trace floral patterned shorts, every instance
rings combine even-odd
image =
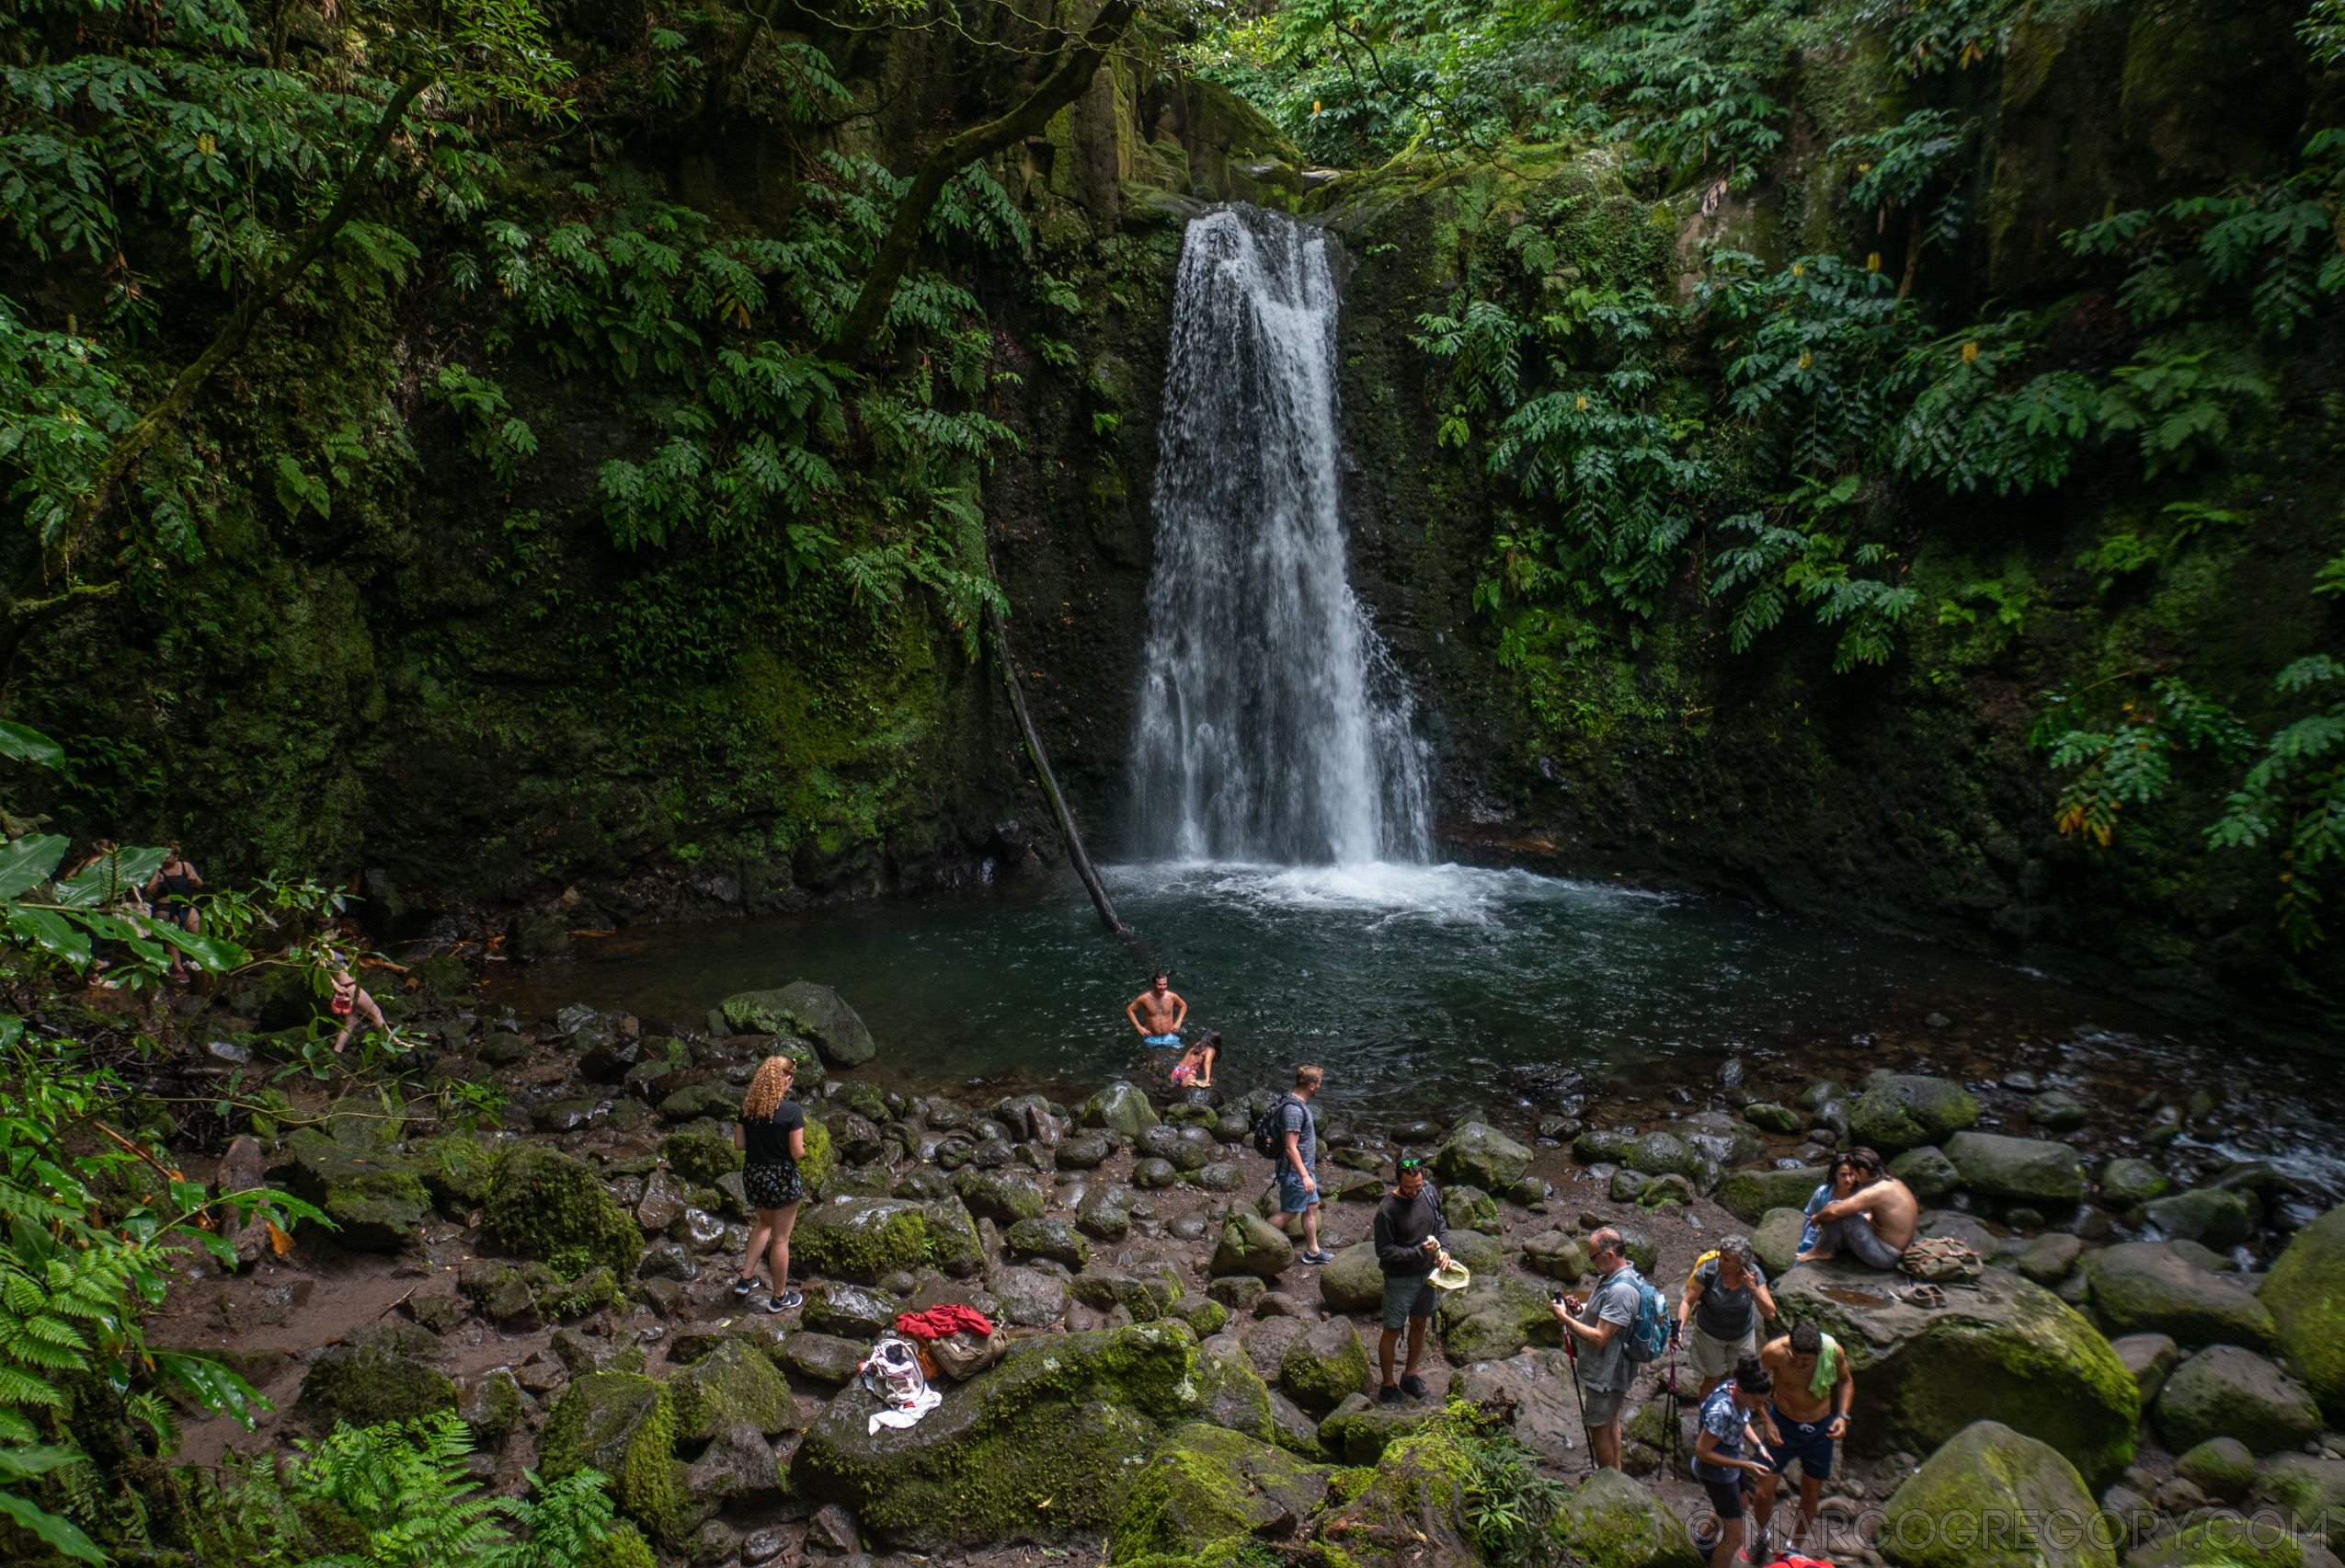
[[[794,1162],[776,1164],[749,1164],[743,1171],[744,1190],[749,1206],[758,1209],[777,1209],[799,1203],[804,1196],[803,1183],[798,1166]]]

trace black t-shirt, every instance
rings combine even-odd
[[[744,1121],[746,1163],[760,1165],[786,1165],[795,1163],[790,1152],[790,1133],[806,1126],[804,1109],[797,1103],[785,1099],[778,1104],[770,1120],[765,1122]]]

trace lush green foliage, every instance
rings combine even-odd
[[[197,1560],[207,1568],[263,1564],[304,1568],[435,1568],[464,1562],[485,1568],[576,1568],[593,1560],[595,1547],[608,1533],[614,1510],[601,1473],[587,1468],[551,1482],[532,1478],[533,1500],[485,1496],[465,1469],[473,1442],[463,1420],[444,1412],[408,1422],[360,1429],[340,1425],[323,1441],[299,1444],[303,1459],[281,1479],[270,1463],[230,1461],[209,1488],[198,1518]]]

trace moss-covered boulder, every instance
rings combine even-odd
[[[659,1150],[676,1174],[690,1187],[714,1186],[723,1176],[743,1169],[746,1154],[735,1147],[731,1139],[716,1131],[687,1128],[666,1137]]]
[[[636,1372],[590,1372],[574,1379],[552,1410],[539,1442],[539,1472],[547,1481],[558,1480],[589,1467],[601,1472],[615,1487],[620,1507],[657,1539],[670,1539],[679,1531],[679,1466],[675,1464],[673,1409],[666,1387]]]
[[[1353,1397],[1319,1425],[1319,1436],[1323,1451],[1352,1466],[1373,1466],[1393,1443],[1413,1436],[1447,1417],[1443,1406],[1413,1402],[1392,1405]]]
[[[1250,1275],[1265,1279],[1275,1279],[1294,1263],[1294,1248],[1287,1236],[1251,1209],[1235,1207],[1225,1220],[1210,1267],[1213,1276]]]
[[[2261,1463],[2254,1486],[2255,1500],[2279,1511],[2290,1528],[2323,1540],[2332,1551],[2345,1546],[2345,1461],[2299,1454],[2277,1454]]]
[[[1456,1367],[1515,1356],[1526,1345],[1560,1345],[1562,1328],[1553,1316],[1548,1296],[1521,1278],[1495,1272],[1477,1275],[1464,1290],[1442,1293],[1436,1314],[1444,1353]]]
[[[767,1436],[797,1428],[797,1411],[787,1382],[770,1358],[738,1336],[726,1338],[711,1353],[669,1379],[676,1437],[684,1440],[711,1440],[738,1424],[749,1425]]]
[[[1193,1556],[1219,1542],[1291,1536],[1325,1500],[1332,1473],[1326,1467],[1306,1463],[1262,1440],[1194,1421],[1170,1432],[1133,1482],[1109,1541],[1109,1562],[1127,1562],[1156,1554]]]
[[[487,1199],[494,1152],[476,1139],[459,1135],[418,1140],[409,1145],[408,1160],[435,1204],[442,1212],[457,1219],[483,1207]]]
[[[2147,1202],[2144,1207],[2145,1219],[2156,1232],[2170,1240],[2196,1242],[2218,1252],[2225,1252],[2249,1240],[2255,1234],[2256,1219],[2248,1206],[2253,1195],[2221,1187],[2208,1187],[2190,1190]]]
[[[459,1393],[453,1379],[406,1352],[421,1345],[403,1345],[396,1341],[328,1346],[303,1375],[299,1400],[300,1413],[323,1433],[340,1421],[360,1426],[406,1420],[459,1406]],[[409,1330],[428,1341],[422,1331]]]
[[[2094,1310],[2112,1334],[2164,1333],[2186,1347],[2222,1342],[2260,1349],[2271,1346],[2275,1332],[2273,1317],[2263,1302],[2237,1283],[2195,1266],[2166,1242],[2127,1242],[2089,1253],[2084,1261]]]
[[[1943,1148],[1962,1188],[1978,1194],[2038,1204],[2070,1205],[2084,1195],[2085,1183],[2076,1150],[2064,1142],[1963,1131],[1948,1138]]]
[[[1127,1139],[1136,1139],[1143,1132],[1158,1124],[1159,1118],[1145,1092],[1131,1082],[1120,1081],[1109,1083],[1091,1096],[1081,1109],[1081,1119],[1083,1126],[1101,1128]]]
[[[2266,1519],[2216,1516],[2146,1543],[2127,1554],[2124,1568],[2334,1568],[2335,1560],[2324,1548],[2308,1543]]]
[[[1046,1195],[1032,1178],[1017,1168],[981,1170],[967,1168],[955,1174],[955,1186],[964,1205],[975,1216],[1006,1225],[1042,1216],[1047,1207]]]
[[[1318,1534],[1332,1562],[1338,1552],[1359,1568],[1464,1568],[1481,1560],[1471,1537],[1467,1490],[1475,1464],[1467,1445],[1471,1439],[1471,1417],[1447,1415],[1389,1445],[1365,1487],[1324,1516]]]
[[[2154,1165],[2138,1158],[2126,1157],[2110,1161],[2099,1179],[2102,1197],[2111,1207],[2121,1212],[2165,1195],[2172,1186],[2170,1180]]]
[[[850,1385],[808,1428],[792,1463],[793,1485],[810,1497],[847,1505],[870,1538],[888,1547],[926,1551],[950,1545],[991,1542],[1008,1536],[1107,1528],[1119,1518],[1131,1486],[1163,1427],[1195,1418],[1200,1402],[1195,1340],[1184,1324],[1161,1322],[1115,1330],[1019,1341],[997,1367],[943,1391],[943,1402],[912,1428],[868,1430],[868,1416],[880,1407],[869,1391]]]
[[[1200,1356],[1196,1381],[1199,1397],[1198,1420],[1266,1442],[1276,1441],[1276,1428],[1272,1391],[1242,1354],[1231,1356]]]
[[[1927,1144],[1938,1144],[1960,1163],[1947,1139],[1976,1124],[1981,1113],[1977,1101],[1959,1084],[1942,1078],[1894,1073],[1875,1083],[1856,1100],[1849,1112],[1850,1131],[1858,1143],[1889,1154]]]
[[[2005,1270],[1990,1270],[1975,1284],[1948,1290],[1945,1306],[1932,1310],[1904,1302],[1882,1275],[1839,1260],[1799,1265],[1775,1282],[1774,1292],[1783,1324],[1813,1320],[1847,1350],[1858,1390],[1849,1440],[1859,1452],[1930,1451],[1978,1421],[1996,1422],[2055,1448],[2095,1486],[2107,1486],[2131,1461],[2141,1407],[2136,1381],[2093,1325],[2053,1294]]]
[[[2085,1528],[2095,1520],[2098,1506],[2076,1469],[2052,1447],[1994,1421],[1978,1421],[1950,1438],[1900,1485],[1888,1502],[1875,1540],[1876,1550],[1901,1568],[2116,1568],[2106,1533]]]
[[[916,1269],[929,1261],[930,1228],[926,1205],[888,1198],[835,1197],[803,1207],[792,1237],[792,1256],[808,1271],[871,1285],[894,1273]]]
[[[1337,1315],[1315,1324],[1287,1345],[1280,1360],[1280,1386],[1302,1409],[1315,1415],[1324,1414],[1351,1395],[1361,1392],[1367,1378],[1368,1359],[1356,1326],[1349,1318]]]
[[[2257,1292],[2258,1300],[2270,1312],[2277,1342],[2332,1421],[2345,1425],[2345,1207],[2339,1207],[2299,1230],[2277,1259]]]
[[[1690,1146],[1671,1132],[1658,1130],[1643,1134],[1634,1140],[1623,1155],[1623,1162],[1627,1169],[1652,1176],[1677,1175],[1690,1177],[1701,1169],[1700,1157]]]
[[[876,1044],[866,1025],[834,989],[800,979],[777,990],[744,991],[726,997],[719,1006],[727,1024],[739,1033],[797,1037],[813,1043],[829,1065],[852,1067],[869,1061],[876,1055]]]
[[[1109,1270],[1085,1271],[1070,1281],[1070,1293],[1085,1305],[1105,1313],[1121,1306],[1136,1322],[1153,1322],[1169,1315],[1182,1294],[1181,1285],[1170,1271],[1154,1275],[1136,1275]]]
[[[1648,1489],[1618,1470],[1598,1469],[1558,1509],[1555,1533],[1593,1568],[1700,1568],[1704,1562],[1684,1523]]]
[[[1480,1121],[1466,1121],[1452,1129],[1433,1156],[1434,1172],[1445,1182],[1470,1185],[1488,1192],[1503,1189],[1521,1178],[1530,1163],[1531,1151],[1499,1130]]]
[[[644,1253],[644,1237],[633,1219],[611,1198],[593,1171],[581,1162],[542,1145],[519,1142],[499,1151],[491,1170],[484,1235],[495,1246],[531,1253],[566,1276],[580,1276],[598,1265],[609,1268],[619,1281],[632,1279]]]
[[[337,1238],[346,1248],[389,1253],[400,1249],[418,1232],[430,1207],[431,1196],[413,1163],[371,1148],[359,1152],[311,1127],[295,1132],[285,1146],[295,1165],[292,1189],[325,1212],[337,1227]]]
[[[2155,1424],[2168,1447],[2179,1453],[2213,1437],[2232,1436],[2258,1454],[2296,1448],[2321,1430],[2320,1413],[2309,1391],[2261,1355],[2235,1345],[2220,1345],[2206,1347],[2181,1363],[2166,1379],[2154,1408]]]
[[[2253,1490],[2259,1479],[2254,1453],[2244,1443],[2226,1436],[2204,1440],[2175,1459],[2175,1473],[2197,1485],[2207,1497],[2225,1503],[2238,1503]]]
[[[1904,1182],[1925,1205],[1933,1202],[1962,1185],[1962,1175],[1945,1151],[1934,1145],[1925,1145],[1905,1151],[1887,1162],[1887,1173]]]
[[[1739,1219],[1750,1224],[1756,1224],[1772,1209],[1787,1207],[1802,1211],[1815,1189],[1830,1178],[1826,1167],[1802,1167],[1786,1171],[1767,1170],[1733,1171],[1725,1177],[1715,1193],[1716,1200]]]

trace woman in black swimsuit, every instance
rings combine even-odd
[[[200,933],[200,915],[191,899],[203,882],[190,863],[182,856],[177,841],[170,842],[166,858],[143,889],[158,919],[193,934]],[[184,983],[189,978],[178,948],[170,947],[172,979]]]

